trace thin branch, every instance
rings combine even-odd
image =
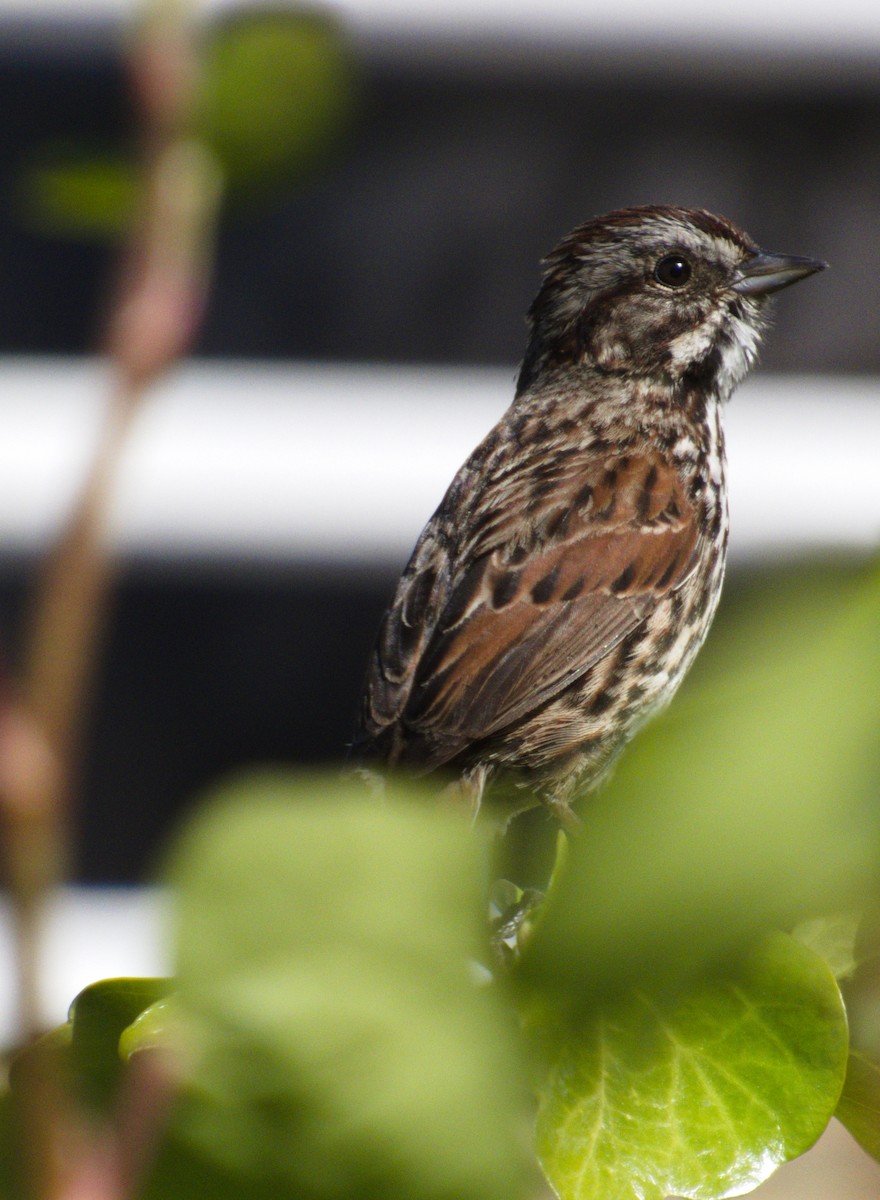
[[[4,835],[5,865],[15,920],[21,1029],[28,1039],[40,1030],[38,970],[44,907],[60,882],[70,859],[71,798],[74,794],[80,747],[113,572],[108,543],[108,514],[122,448],[150,388],[189,348],[201,318],[220,189],[217,173],[206,150],[192,140],[189,129],[197,67],[193,34],[184,5],[174,0],[156,0],[131,45],[131,74],[142,117],[142,204],[125,251],[106,335],[106,352],[115,378],[105,421],[85,482],[43,571],[35,594],[21,688],[0,707],[0,826]],[[27,1172],[38,1200],[71,1200],[84,1194],[117,1200],[132,1188],[135,1159],[121,1142],[129,1138],[135,1147],[151,1145],[157,1128],[154,1115],[141,1135],[132,1130],[132,1116],[151,1110],[127,1089],[126,1119],[118,1129],[90,1130],[66,1085],[60,1057],[36,1055],[39,1065],[23,1074],[20,1103],[26,1126]],[[155,1091],[155,1072],[134,1071],[130,1087]]]

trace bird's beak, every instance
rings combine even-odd
[[[759,251],[741,264],[732,287],[734,291],[741,295],[764,295],[775,292],[819,271],[824,270],[828,266],[826,262],[805,257],[789,256]]]

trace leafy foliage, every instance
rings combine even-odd
[[[215,153],[232,192],[251,192],[302,178],[331,153],[348,128],[352,118],[355,84],[351,53],[335,19],[316,10],[277,10],[238,13],[211,31],[205,45],[202,80],[194,128]]]
[[[660,1200],[669,1193],[705,1200],[743,1192],[813,1144],[833,1115],[880,1161],[880,774],[874,689],[880,673],[880,578],[874,569],[781,579],[785,603],[769,603],[767,592],[742,599],[681,702],[633,745],[611,786],[585,809],[583,835],[560,846],[547,898],[508,882],[491,886],[493,853],[477,831],[410,783],[393,786],[382,802],[352,779],[275,773],[239,779],[213,798],[177,840],[167,874],[177,902],[177,976],[170,996],[167,981],[110,981],[87,990],[73,1003],[69,1025],[26,1053],[62,1060],[105,1112],[138,1054],[163,1046],[177,1062],[178,1096],[157,1158],[140,1192],[142,1200],[191,1200],[205,1195],[273,1199],[515,1197],[535,1192],[534,1162],[523,1135],[534,1124],[537,1158],[561,1200]],[[487,938],[486,897],[491,892],[498,917],[494,951]],[[0,1111],[0,1146],[8,1143],[8,1108]]]
[[[357,85],[353,57],[340,25],[327,13],[293,7],[268,10],[242,11],[208,25],[201,31],[200,82],[191,119],[191,133],[213,157],[218,172],[232,201],[271,195],[308,177],[333,155],[353,123]],[[127,228],[139,196],[140,184],[136,161],[126,147],[51,143],[37,147],[19,182],[19,208],[28,225],[57,236],[99,238],[116,237]]]
[[[660,1200],[668,1194],[706,1199],[750,1191],[782,1163],[806,1150],[821,1134],[834,1112],[846,1072],[847,1028],[844,1006],[827,963],[791,938],[779,934],[764,939],[743,962],[723,977],[673,992],[636,993],[596,1011],[562,1048],[543,1089],[537,1136],[539,1157],[556,1192],[573,1200]]]
[[[23,219],[40,233],[81,238],[99,238],[118,237],[126,228],[137,203],[139,192],[137,175],[133,162],[103,148],[53,143],[39,148],[26,166],[19,184],[19,209]]]
[[[821,914],[876,897],[880,875],[880,778],[875,687],[880,674],[880,577],[876,570],[803,579],[773,606],[762,596],[746,605],[717,647],[715,661],[668,716],[646,732],[627,755],[609,789],[585,812],[585,827],[542,927],[525,953],[519,980],[537,1034],[555,1033],[555,1062],[542,1092],[538,1142],[547,1174],[563,1200],[646,1198],[668,1193],[707,1198],[746,1190],[779,1164],[808,1148],[835,1111],[846,1071],[847,1021],[831,975],[851,976],[850,995],[860,975],[856,913],[830,918]],[[853,1058],[838,1115],[867,1149],[871,1144],[873,1075]],[[773,955],[753,949],[763,930],[796,924],[803,946],[775,941]],[[749,972],[761,964],[756,996],[736,972]]]
[[[101,1109],[108,1109],[118,1089],[124,1065],[119,1052],[120,1038],[127,1027],[171,988],[171,981],[159,979],[124,978],[99,982],[83,990],[74,1000],[70,1008],[69,1019],[71,1064],[89,1103]]]
[[[848,1068],[843,1092],[835,1115],[869,1154],[880,1162],[880,1064],[854,1052],[849,1057]]]
[[[186,834],[176,851],[171,873],[179,896],[178,1011],[193,1066],[173,1125],[178,1145],[210,1168],[274,1196],[505,1197],[521,1195],[526,1178],[517,1128],[521,1110],[515,1044],[495,993],[474,987],[468,961],[485,952],[478,848],[459,816],[437,813],[430,804],[374,803],[352,784],[268,776],[234,784]]]
[[[560,987],[568,1004],[587,1004],[604,991],[662,976],[679,979],[712,965],[767,928],[788,928],[806,918],[864,906],[880,880],[880,744],[876,689],[880,668],[880,570],[796,577],[773,604],[764,593],[743,602],[725,637],[705,648],[709,661],[669,712],[644,731],[624,756],[610,784],[583,812],[584,828],[572,848],[571,863],[553,908],[525,964],[527,973]]]
[[[793,931],[795,937],[826,960],[836,979],[841,980],[849,977],[855,972],[858,962],[856,944],[862,919],[862,913],[853,910],[826,917],[810,918],[797,924]]]

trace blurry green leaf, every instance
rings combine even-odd
[[[66,1023],[46,1033],[27,1045],[12,1057],[9,1067],[9,1080],[12,1093],[18,1091],[22,1084],[22,1078],[29,1070],[65,1072],[69,1066],[72,1031],[70,1024]]]
[[[800,922],[793,931],[794,937],[823,957],[838,980],[845,978],[854,972],[857,964],[856,949],[856,940],[861,920],[861,912],[849,912],[827,917],[816,917]]]
[[[193,136],[203,140],[216,156],[226,185],[236,195],[255,194],[303,179],[337,149],[353,118],[356,91],[353,58],[342,28],[329,13],[294,8],[236,13],[208,27],[200,58],[201,76],[191,121]],[[137,164],[123,148],[99,152],[80,146],[44,145],[22,171],[18,188],[18,208],[28,227],[57,236],[104,239],[119,236],[127,227],[137,203],[140,181]]]
[[[835,1115],[865,1150],[869,1154],[880,1162],[880,1065],[853,1051],[850,1055],[845,1084]]]
[[[46,1095],[57,1094],[57,1088],[67,1088],[71,1081],[71,1025],[65,1023],[27,1044],[13,1056],[9,1064],[9,1090],[0,1093],[0,1195],[6,1200],[35,1200],[35,1178],[40,1174],[41,1162],[38,1147],[42,1144],[41,1139],[33,1136],[32,1127],[36,1112],[43,1113]]]
[[[873,1061],[880,1062],[880,959],[869,957],[859,963],[855,971],[843,981],[842,986],[849,1016],[852,1047]]]
[[[486,953],[481,848],[467,822],[415,794],[416,804],[366,798],[358,785],[333,778],[268,776],[232,784],[187,831],[177,846],[171,874],[178,896],[178,997],[192,1069],[173,1123],[172,1139],[209,1172],[226,1172],[236,1180],[236,1195],[262,1189],[276,1197],[505,1197],[521,1195],[528,1180],[519,1135],[523,1098],[518,1080],[516,1044],[493,990],[474,985],[470,960]]]
[[[880,721],[876,686],[880,675],[880,570],[869,572],[832,575],[823,588],[792,587],[782,602],[747,606],[723,648],[723,672],[704,671],[703,682],[639,736],[625,755],[610,786],[583,806],[584,829],[573,842],[569,865],[541,931],[523,959],[526,977],[578,1006],[599,994],[648,979],[681,977],[726,954],[762,929],[790,926],[811,916],[861,906],[880,890]]]
[[[120,1034],[146,1009],[154,1005],[158,997],[169,990],[170,982],[164,979],[142,978],[122,978],[97,982],[80,992],[70,1006],[68,1021],[29,1045],[15,1056],[10,1067],[10,1084],[14,1101],[24,1095],[30,1076],[31,1090],[39,1084],[39,1077],[61,1077],[76,1095],[88,1105],[106,1112],[111,1106],[123,1077],[125,1066],[119,1051]]]
[[[861,965],[867,965],[873,962],[880,966],[880,896],[875,903],[870,906],[865,913],[858,929],[855,950],[856,961]]]
[[[123,232],[134,210],[139,185],[135,165],[123,158],[60,149],[42,150],[38,160],[25,167],[20,186],[20,206],[28,226],[54,235],[82,237],[115,237]]]
[[[231,1174],[218,1163],[199,1154],[197,1149],[180,1138],[173,1128],[163,1140],[147,1178],[138,1190],[137,1200],[275,1200],[279,1195],[274,1188],[271,1181],[247,1180]]]
[[[5,1085],[0,1091],[0,1197],[10,1197],[13,1193],[18,1194],[15,1175],[15,1162],[16,1158],[14,1116],[11,1096]]]
[[[353,106],[353,75],[351,55],[340,26],[326,13],[294,9],[236,14],[210,32],[202,57],[202,78],[194,130],[213,148],[232,190],[259,189],[301,177],[336,147],[349,123]]]
[[[541,1098],[537,1135],[539,1156],[551,1183],[563,1200],[659,1200],[670,1194],[707,1200],[751,1190],[781,1164],[805,1151],[821,1134],[834,1112],[846,1071],[847,1026],[839,991],[824,961],[793,939],[779,934],[768,936],[739,969],[722,979],[673,993],[638,992],[595,1015],[563,1049]]]
[[[126,1062],[134,1054],[142,1050],[168,1046],[177,1033],[178,1018],[178,1007],[175,995],[171,994],[163,997],[143,1010],[120,1034],[118,1045],[119,1057]]]
[[[123,1067],[119,1049],[120,1036],[136,1017],[170,990],[172,983],[166,979],[142,978],[119,978],[96,983],[81,991],[71,1004],[69,1015],[71,1034],[72,1065],[78,1082],[89,1101],[100,1106],[106,1106],[112,1099],[122,1075]]]

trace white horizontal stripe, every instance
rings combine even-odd
[[[348,563],[403,559],[463,459],[503,411],[512,396],[514,370],[201,363],[184,368],[156,389],[138,420],[121,466],[112,517],[113,542],[129,554],[241,556]],[[725,414],[732,499],[732,554],[737,557],[828,546],[867,547],[880,542],[880,387],[875,379],[848,377],[779,377],[759,374],[738,391]],[[48,544],[81,480],[100,418],[106,386],[103,368],[88,360],[0,360],[0,551],[31,552]]]
[[[536,6],[531,0],[446,0],[439,4],[422,0],[336,0],[332,8],[357,31],[432,34],[483,34],[580,37],[585,41],[634,39],[639,43],[654,40],[698,41],[713,38],[760,49],[808,44],[824,47],[828,41],[864,50],[866,40],[880,37],[880,7],[871,0],[840,0],[834,4],[804,4],[797,0],[718,0],[709,6],[701,0],[680,0],[661,6],[646,0],[622,0],[600,9],[584,5],[583,0],[556,0]],[[0,14],[19,17],[126,18],[141,10],[140,0],[0,0]],[[196,0],[194,8],[212,10],[261,6],[261,0]]]

